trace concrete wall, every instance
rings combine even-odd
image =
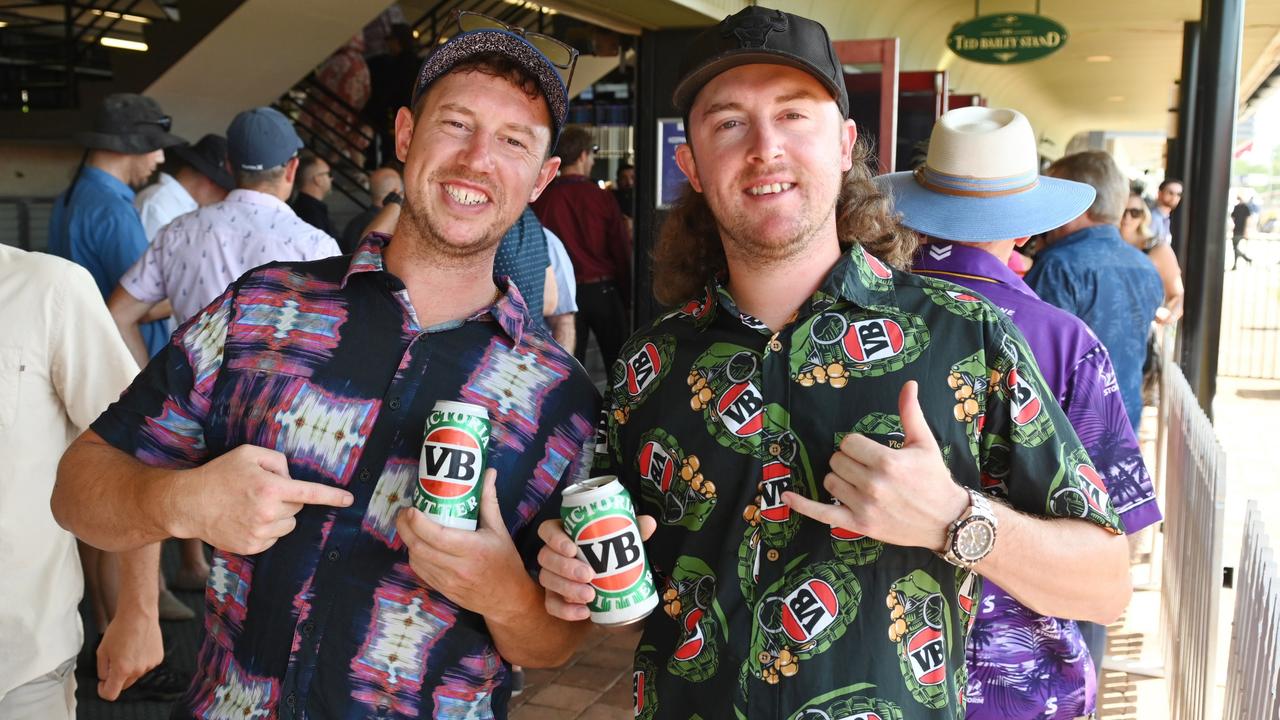
[[[70,143],[20,143],[9,141],[0,141],[0,196],[53,197],[65,189],[82,154],[82,149]]]

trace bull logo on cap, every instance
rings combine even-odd
[[[742,14],[735,22],[727,23],[722,35],[727,38],[731,36],[736,38],[742,48],[757,48],[764,47],[767,42],[769,34],[773,32],[786,32],[789,25],[787,16],[780,11],[775,10],[768,14]]]

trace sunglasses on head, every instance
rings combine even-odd
[[[1143,214],[1143,210],[1140,208],[1126,208],[1124,212],[1128,217],[1132,218],[1137,219],[1141,218]]]
[[[503,30],[520,36],[541,53],[560,71],[567,88],[570,84],[579,53],[575,48],[555,38],[541,33],[529,31],[522,27],[510,25],[487,15],[471,11],[458,11],[458,27],[463,32],[487,29]]]

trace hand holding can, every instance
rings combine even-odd
[[[657,606],[658,596],[643,544],[643,539],[630,496],[615,476],[601,476],[569,487],[563,494],[561,514],[564,531],[577,547],[578,557],[590,567],[590,583],[595,595],[587,604],[592,622],[607,626],[621,626],[641,620]],[[558,576],[549,580],[552,584],[564,578]],[[549,599],[548,610],[554,612]]]

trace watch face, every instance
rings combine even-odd
[[[985,522],[969,522],[959,529],[955,538],[955,554],[966,561],[975,561],[985,556],[990,550],[994,542],[994,531],[990,524]]]

